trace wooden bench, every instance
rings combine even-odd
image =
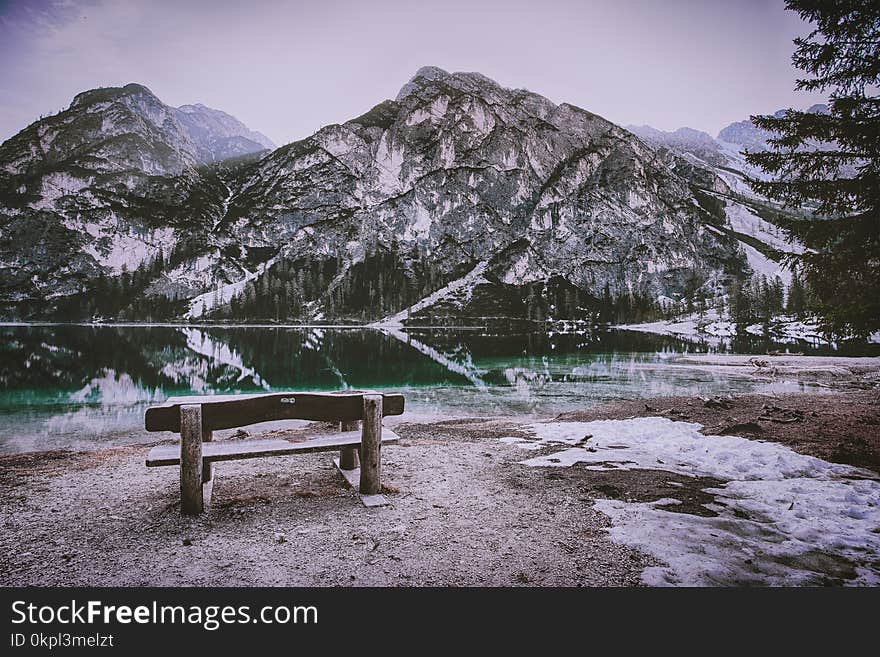
[[[169,398],[164,404],[147,409],[145,416],[146,431],[171,431],[180,434],[180,445],[156,446],[149,453],[146,460],[147,467],[180,466],[181,513],[189,515],[198,515],[209,507],[215,475],[214,462],[272,456],[278,456],[338,450],[341,456],[334,462],[349,483],[358,487],[363,503],[370,507],[387,503],[381,494],[380,461],[381,445],[398,442],[398,436],[381,425],[385,415],[401,415],[404,409],[404,397],[399,394],[380,394],[370,391],[343,391],[332,393],[296,392],[244,395],[188,396]],[[290,442],[280,439],[254,439],[213,442],[213,430],[237,428],[262,422],[286,419],[298,419],[339,423],[340,433],[319,435],[301,442]]]

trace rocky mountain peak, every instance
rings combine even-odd
[[[450,74],[446,71],[438,67],[430,66],[422,66],[415,74],[400,90],[394,100],[399,102],[429,83],[447,78]]]
[[[104,102],[111,102],[129,96],[138,96],[159,102],[161,102],[150,89],[143,85],[135,83],[130,83],[120,87],[101,87],[85,91],[76,95],[71,103],[70,108],[78,107],[95,103]]]
[[[460,72],[450,73],[440,68],[432,66],[426,66],[419,69],[416,73],[401,89],[395,99],[398,102],[402,102],[414,94],[426,91],[430,93],[431,89],[444,87],[466,93],[484,93],[505,90],[497,82],[482,74],[475,72]]]
[[[164,307],[175,316],[200,317],[226,304],[230,312],[253,307],[259,295],[271,295],[275,317],[376,319],[401,312],[417,321],[493,316],[529,320],[584,315],[603,294],[644,299],[688,293],[739,274],[747,265],[735,237],[726,231],[716,203],[706,201],[719,182],[711,169],[663,149],[654,149],[615,124],[574,105],[555,103],[527,90],[505,88],[482,74],[422,67],[396,97],[341,125],[328,125],[311,136],[262,155],[266,142],[229,114],[198,104],[170,108],[146,90],[97,90],[78,97],[80,105],[27,129],[0,149],[0,172],[10,172],[8,190],[16,190],[0,209],[0,229],[21,238],[0,255],[0,301],[15,305],[22,317],[51,295],[86,294],[97,271],[112,276],[137,269],[143,307]],[[60,168],[40,170],[34,162],[76,133],[76,162],[59,156]],[[262,154],[209,167],[195,165],[255,151]],[[700,141],[706,136],[696,131],[676,131],[677,137]],[[111,303],[94,311],[103,315],[113,312]]]

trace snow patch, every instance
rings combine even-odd
[[[386,193],[393,194],[399,192],[401,188],[401,179],[402,167],[405,160],[405,150],[391,143],[391,139],[386,131],[382,137],[378,146],[375,161],[377,168],[379,190]]]
[[[489,282],[482,276],[489,263],[481,262],[476,267],[463,277],[455,280],[409,307],[393,315],[386,317],[372,326],[401,326],[403,321],[408,318],[410,314],[414,314],[434,304],[453,293],[472,291],[477,284]]]
[[[252,272],[244,270],[244,277],[232,283],[221,285],[210,291],[197,296],[190,300],[188,312],[184,316],[189,319],[200,317],[215,307],[229,303],[233,297],[241,293],[244,289],[247,283],[255,279],[261,275],[278,260],[277,256],[262,263]]]
[[[169,228],[165,228],[153,231],[142,237],[135,234],[115,233],[109,235],[109,245],[103,243],[100,247],[95,243],[91,243],[83,248],[84,252],[89,254],[98,262],[108,268],[115,274],[121,273],[124,268],[131,271],[152,258],[162,251],[164,245],[173,244],[173,230]],[[87,224],[84,229],[91,235],[96,237],[101,234],[101,228],[93,224]]]
[[[645,583],[653,585],[684,585],[753,584],[776,585],[819,584],[837,578],[852,584],[880,585],[880,482],[872,472],[796,453],[782,445],[731,436],[702,435],[699,424],[649,417],[624,420],[537,423],[526,426],[534,436],[531,445],[568,444],[568,449],[522,461],[525,466],[564,467],[579,464],[590,470],[665,470],[688,476],[712,477],[727,482],[709,491],[717,502],[705,506],[719,515],[704,517],[662,509],[677,499],[634,504],[618,500],[597,500],[595,507],[612,518],[611,538],[651,554],[667,565],[647,568],[642,576]],[[507,439],[503,441],[520,447],[523,439]]]
[[[416,204],[414,210],[414,221],[407,225],[402,236],[402,240],[407,242],[412,241],[418,241],[424,239],[429,235],[432,224],[432,218],[430,212],[420,204]]]
[[[740,245],[744,251],[748,262],[753,271],[757,275],[764,275],[769,281],[778,276],[786,287],[790,286],[792,278],[792,274],[791,270],[781,263],[775,262],[753,247],[747,244],[741,242]]]
[[[61,172],[47,174],[43,177],[41,183],[40,198],[31,204],[31,208],[38,210],[50,209],[54,208],[56,201],[63,197],[76,194],[86,187],[90,184],[90,179],[77,177]]]
[[[546,272],[541,268],[533,264],[530,253],[522,253],[505,272],[502,279],[505,284],[514,285],[518,285],[539,280],[546,278]]]
[[[745,206],[736,202],[728,201],[725,210],[726,217],[731,228],[740,233],[754,237],[762,242],[775,249],[787,253],[803,253],[803,247],[798,243],[789,241],[781,229],[760,217]]]

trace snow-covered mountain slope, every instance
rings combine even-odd
[[[426,66],[397,95],[344,124],[326,126],[312,136],[273,151],[205,165],[209,149],[214,157],[237,152],[232,145],[259,138],[227,115],[195,106],[171,109],[140,85],[81,93],[67,111],[36,123],[0,146],[0,301],[12,317],[45,315],[94,294],[94,280],[163,257],[126,289],[136,299],[170,297],[190,300],[176,311],[196,319],[240,297],[267,299],[275,317],[453,322],[476,317],[535,319],[584,316],[603,294],[656,298],[718,287],[750,273],[748,252],[712,196],[731,193],[716,165],[685,151],[652,145],[594,113],[520,89],[508,89],[477,73],[452,73]],[[683,141],[708,144],[700,133],[680,131]]]
[[[95,89],[77,95],[67,110],[40,120],[0,145],[0,303],[14,307],[23,302],[26,307],[15,314],[51,311],[54,304],[88,289],[98,275],[118,276],[163,255],[167,259],[181,243],[197,234],[216,212],[213,206],[222,186],[215,173],[202,165],[232,151],[236,154],[265,150],[264,144],[248,140],[255,135],[231,116],[200,106],[179,110],[163,104],[148,88],[133,83],[124,87]]]
[[[646,126],[631,126],[627,129],[658,149],[668,149],[687,162],[701,168],[710,170],[724,185],[706,191],[724,206],[723,213],[725,228],[741,241],[741,247],[754,274],[781,278],[786,284],[791,278],[791,272],[784,262],[784,254],[802,252],[800,244],[792,244],[777,226],[765,219],[769,214],[785,212],[782,208],[769,204],[752,190],[746,179],[768,179],[769,175],[747,162],[745,156],[746,151],[766,150],[772,134],[758,127],[748,119],[730,124],[721,130],[716,140],[706,133],[687,128],[681,128],[672,132],[665,132]],[[807,109],[806,112],[825,113],[829,112],[828,105],[818,104]],[[786,110],[779,110],[773,114],[779,118]],[[817,148],[828,145],[813,145]]]
[[[491,262],[487,274],[496,287],[514,287],[557,276],[588,295],[597,296],[606,285],[617,291],[642,290],[657,294],[682,289],[693,275],[704,279],[738,273],[736,242],[705,230],[706,213],[693,198],[692,181],[675,170],[675,159],[648,146],[627,131],[585,110],[566,104],[557,105],[529,91],[506,89],[481,75],[424,68],[396,96],[346,124],[327,126],[306,140],[282,147],[242,172],[236,181],[239,191],[230,207],[227,228],[233,242],[279,250],[293,257],[306,253],[335,263],[336,289],[344,291],[353,267],[382,249],[392,252],[404,271],[426,256],[438,271],[439,288],[484,262]],[[345,292],[335,303],[346,306]]]

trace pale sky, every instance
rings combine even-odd
[[[229,112],[280,145],[309,135],[322,126],[356,117],[397,92],[419,67],[432,64],[450,71],[477,71],[509,87],[529,89],[558,103],[569,102],[621,124],[648,124],[667,131],[686,125],[713,134],[731,122],[785,107],[804,108],[825,98],[792,90],[798,72],[790,65],[793,38],[810,30],[794,13],[783,10],[783,0],[438,0],[432,3],[407,0],[0,0],[0,140],[6,139],[40,116],[66,108],[80,90],[137,82],[147,86],[168,105],[200,103]]]

